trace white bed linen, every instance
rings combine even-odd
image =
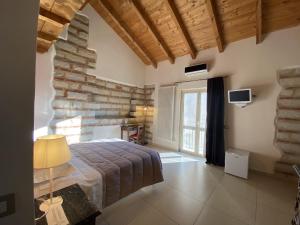
[[[100,173],[79,159],[74,157],[73,157],[70,162],[76,170],[76,171],[68,176],[54,179],[54,191],[59,190],[68,186],[72,185],[76,183],[79,184],[82,189],[86,194],[90,201],[94,203],[101,211],[102,207],[102,198],[103,192],[102,177]],[[34,193],[36,199],[41,196],[49,193],[49,182],[45,182],[34,185]]]

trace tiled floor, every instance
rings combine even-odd
[[[104,210],[102,215],[99,219],[97,225],[288,225],[293,215],[293,207],[296,194],[296,183],[271,177],[256,173],[251,173],[248,181],[224,173],[222,168],[215,167],[206,165],[204,159],[171,153],[162,153],[164,182],[153,186],[147,187],[133,194]]]

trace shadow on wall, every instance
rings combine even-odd
[[[269,171],[271,167],[272,171],[274,171],[274,162],[279,159],[277,159],[277,158],[255,152],[251,152],[250,159],[250,163],[249,165],[251,169],[261,171]]]
[[[264,84],[250,87],[252,90],[252,94],[255,95],[254,99],[252,100],[256,102],[263,101],[273,96],[274,88],[277,85],[274,83],[267,83],[269,84]]]
[[[190,63],[190,65],[205,64],[207,64],[208,70],[209,70],[214,67],[215,63],[215,59],[213,58],[214,59],[202,60],[198,59],[194,60]]]

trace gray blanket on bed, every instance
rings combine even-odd
[[[74,157],[78,157],[90,166],[97,170],[102,175],[103,181],[103,208],[108,206],[143,187],[163,181],[162,166],[159,154],[155,151],[149,148],[124,141],[117,141],[113,142],[94,142],[74,144],[69,145]]]

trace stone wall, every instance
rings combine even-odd
[[[279,83],[282,89],[278,98],[277,107],[277,112],[275,124],[276,126],[275,143],[282,153],[282,156],[279,162],[276,163],[275,170],[282,173],[293,173],[292,164],[300,164],[300,67],[298,68],[292,68],[281,70],[279,71],[278,76]]]
[[[70,24],[68,31],[67,40],[60,39],[56,41],[55,46],[56,53],[54,59],[54,71],[53,86],[55,90],[55,98],[52,104],[54,111],[54,117],[51,122],[50,126],[54,133],[65,134],[70,143],[91,140],[96,126],[119,125],[125,122],[132,123],[146,123],[147,140],[151,143],[152,137],[153,105],[152,95],[153,87],[140,88],[112,82],[100,79],[93,75],[87,73],[87,69],[91,69],[95,68],[97,55],[95,51],[87,48],[88,42],[89,21],[87,17],[77,14]],[[149,110],[144,110],[145,106],[149,106]]]
[[[145,138],[148,143],[152,143],[153,139],[153,126],[154,108],[154,96],[155,86],[153,85],[146,85],[145,88],[145,105],[146,109],[145,114]]]

